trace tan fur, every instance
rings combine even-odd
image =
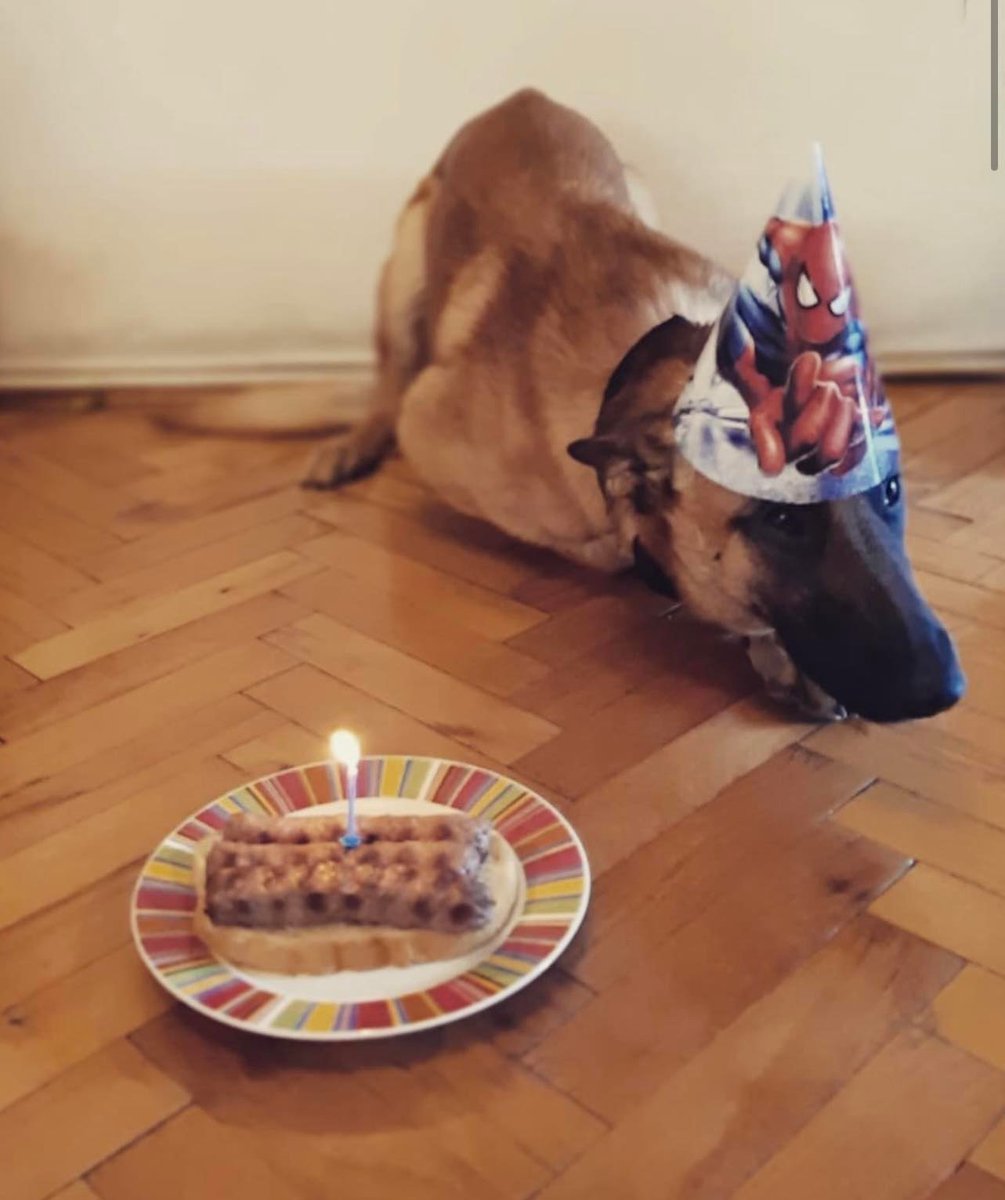
[[[666,524],[673,537],[668,536],[665,557],[682,598],[696,615],[733,633],[753,637],[764,636],[772,632],[763,619],[752,612],[750,602],[758,577],[759,565],[748,542],[735,532],[731,523],[744,502],[735,495],[709,481],[686,462],[678,459],[674,469],[675,502],[672,516]]]
[[[257,385],[252,391],[245,387],[223,387],[200,391],[194,403],[175,399],[165,404],[163,389],[152,389],[149,395],[139,394],[139,402],[149,407],[152,418],[165,428],[229,436],[314,437],[325,435],[350,424],[353,412],[358,410],[360,394],[367,386],[363,377],[334,387],[329,383]]]
[[[654,199],[647,185],[639,173],[630,167],[625,166],[625,173],[626,184],[633,209],[640,220],[652,229],[657,230],[661,228],[660,218]]]
[[[373,467],[396,439],[420,475],[449,502],[519,538],[608,571],[628,564],[631,540],[615,527],[593,473],[568,457],[567,444],[591,432],[607,380],[627,350],[652,327],[677,312],[698,322],[715,319],[730,281],[714,264],[654,231],[655,209],[640,179],[625,168],[604,136],[583,117],[527,89],[464,126],[403,209],[378,289],[376,340],[378,374],[369,417],[319,450],[306,481],[330,487]]]
[[[734,633],[757,636],[768,632],[751,611],[756,565],[732,523],[746,501],[674,461],[670,413],[691,366],[677,358],[655,363],[639,384],[616,398],[617,436],[633,449],[621,468],[614,464],[599,489],[596,473],[568,455],[569,443],[592,435],[606,385],[618,363],[643,335],[676,314],[702,326],[715,321],[733,281],[713,263],[656,231],[656,211],[640,179],[626,169],[607,140],[587,119],[526,89],[463,127],[403,210],[378,290],[376,339],[378,376],[369,417],[319,450],[305,482],[318,487],[335,486],[375,466],[396,440],[420,476],[449,503],[525,541],[608,572],[629,566],[636,537],[665,566],[696,613]],[[655,511],[643,519],[632,500],[640,449],[631,443],[655,438],[654,460],[642,483],[657,499]]]
[[[406,274],[412,286],[411,303],[396,292],[398,309],[389,309],[384,288],[378,304],[378,346],[396,347],[402,335],[401,308],[415,316],[406,337],[420,329],[424,355],[414,377],[397,396],[397,441],[420,475],[451,504],[498,526],[516,538],[553,549],[568,558],[611,571],[628,564],[630,545],[615,527],[592,473],[570,459],[567,444],[591,432],[605,384],[627,349],[651,327],[676,312],[697,320],[712,320],[721,306],[726,278],[713,264],[653,231],[635,212],[633,192],[651,222],[656,216],[639,181],[631,182],[607,140],[582,117],[528,90],[487,112],[461,130],[434,169],[423,207],[426,273],[422,280],[399,264],[415,262],[416,213],[400,223],[387,270]],[[313,483],[335,483],[353,471],[339,466],[347,439],[343,439],[311,469]],[[370,436],[366,425],[348,440]]]

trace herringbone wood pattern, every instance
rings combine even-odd
[[[336,496],[301,491],[304,444],[190,438],[157,430],[128,407],[87,415],[0,415],[0,1193],[7,1200],[204,1200],[276,1198],[586,1198],[1004,1200],[1005,1178],[1005,385],[931,385],[894,388],[910,468],[912,549],[925,587],[960,639],[972,690],[957,710],[922,726],[807,728],[765,704],[739,650],[677,616],[631,581],[591,577],[444,511],[399,463]],[[584,834],[598,880],[587,928],[561,966],[509,1005],[447,1031],[369,1046],[305,1047],[241,1038],[176,1009],[147,977],[128,942],[127,896],[141,858],[179,817],[241,780],[323,753],[324,735],[340,720],[359,728],[371,750],[441,754],[505,768],[555,799]]]

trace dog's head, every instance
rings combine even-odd
[[[902,480],[892,475],[871,491],[847,499],[808,505],[788,505],[750,499],[714,484],[674,453],[671,410],[691,371],[709,331],[676,317],[651,331],[630,351],[610,379],[594,436],[571,444],[569,454],[594,468],[618,531],[651,584],[675,588],[696,615],[734,633],[751,637],[775,632],[799,670],[851,712],[876,722],[931,716],[953,705],[963,693],[964,678],[950,637],[919,592],[904,548],[905,510]]]

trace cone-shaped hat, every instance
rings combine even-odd
[[[843,498],[872,488],[898,469],[899,443],[881,380],[873,364],[833,206],[822,159],[817,148],[810,183],[787,189],[762,235],[755,254],[708,339],[691,380],[676,405],[674,420],[677,447],[697,470],[731,490],[758,498],[789,503],[809,503]]]

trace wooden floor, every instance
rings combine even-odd
[[[189,438],[156,430],[132,410],[70,416],[0,415],[0,1192],[5,1200],[225,1200],[680,1197],[755,1200],[1005,1200],[1005,384],[893,388],[909,462],[913,551],[924,587],[958,636],[972,685],[966,703],[932,723],[894,728],[804,727],[764,703],[739,651],[681,619],[631,582],[595,579],[448,514],[425,496],[401,463],[335,497],[298,489],[306,446]],[[367,1046],[304,1047],[233,1035],[174,1007],[142,969],[129,940],[126,899],[142,857],[180,817],[245,778],[323,754],[323,736],[340,720],[360,729],[370,750],[431,753],[504,767],[557,801],[583,833],[598,880],[587,928],[560,966],[509,1005],[445,1031]]]

